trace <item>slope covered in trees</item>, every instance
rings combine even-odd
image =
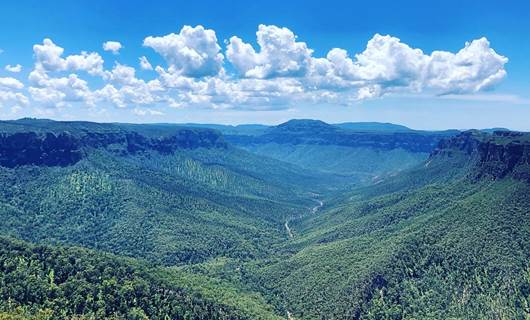
[[[237,301],[232,300],[233,296],[229,285],[216,283],[178,270],[161,269],[130,259],[125,259],[80,248],[53,248],[45,246],[36,246],[2,237],[0,243],[0,317],[48,319],[68,318],[95,319],[243,319],[280,319],[257,297],[240,293]]]
[[[258,319],[290,318],[299,319],[525,319],[530,313],[530,134],[511,132],[424,133],[393,126],[367,125],[371,132],[351,131],[360,124],[338,127],[319,122],[295,121],[276,127],[222,127],[228,136],[212,129],[171,125],[102,124],[25,119],[0,123],[0,233],[13,238],[0,238],[0,318],[95,318]]]
[[[359,189],[330,203],[322,214],[310,217],[293,225],[299,236],[285,245],[285,255],[275,263],[258,268],[256,281],[269,291],[282,298],[280,303],[297,317],[304,319],[324,318],[397,319],[405,318],[426,319],[454,318],[471,319],[524,319],[529,316],[530,280],[530,223],[529,146],[526,135],[512,134],[483,135],[477,132],[467,132],[443,143],[421,167],[366,188]]]
[[[77,142],[76,152],[81,155],[77,162],[66,165],[43,164],[38,161],[49,155],[48,149],[34,148],[34,138],[15,144],[24,152],[31,147],[35,162],[30,165],[26,162],[0,167],[0,215],[3,221],[0,227],[3,233],[29,241],[78,245],[124,255],[143,258],[167,265],[196,262],[219,256],[251,258],[263,255],[273,243],[282,240],[285,236],[282,226],[286,217],[306,208],[312,201],[307,192],[321,188],[326,180],[336,181],[333,176],[314,176],[299,168],[270,159],[264,159],[226,145],[218,133],[207,130],[173,129],[173,134],[156,138],[144,133],[152,129],[135,132],[119,130],[111,134],[106,130],[86,131],[75,122],[67,133]],[[61,134],[38,132],[32,137],[60,137]],[[101,143],[92,143],[95,135]],[[3,145],[8,155],[10,146]]]

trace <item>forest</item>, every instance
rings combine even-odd
[[[0,123],[0,319],[430,319],[530,319],[530,134],[510,131],[415,131],[402,126],[375,123],[334,125],[312,120],[293,120],[278,126],[230,126],[158,124],[140,125],[22,119]]]

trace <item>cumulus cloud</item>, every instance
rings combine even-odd
[[[200,25],[195,27],[185,26],[180,30],[179,34],[172,33],[164,36],[158,37],[150,36],[144,39],[143,46],[152,48],[165,59],[169,66],[169,70],[180,75],[191,77],[216,76],[221,71],[224,57],[220,51],[221,49],[217,42],[217,38],[215,32],[210,29],[206,29]]]
[[[9,77],[0,77],[0,107],[11,107],[13,110],[18,109],[28,104],[28,99],[20,90],[24,88],[23,83],[16,79]]]
[[[483,38],[466,43],[465,47],[456,54],[444,51],[436,51],[429,55],[418,49],[413,48],[401,42],[398,38],[376,34],[367,44],[366,49],[351,59],[345,50],[337,48],[330,50],[325,59],[313,59],[311,72],[308,76],[309,83],[317,87],[335,88],[357,88],[357,95],[359,99],[364,99],[377,97],[389,92],[407,91],[412,92],[433,91],[438,94],[459,93],[473,93],[490,88],[504,78],[506,74],[504,66],[509,60],[498,54],[491,48],[487,39]]]
[[[101,89],[94,92],[96,99],[110,102],[117,106],[123,108],[132,105],[148,105],[163,101],[163,99],[158,95],[165,90],[158,79],[152,80],[147,82],[136,77],[136,70],[132,67],[117,63],[110,73],[109,79],[111,83],[107,84]]]
[[[119,52],[123,47],[121,43],[116,41],[107,41],[103,43],[103,50],[105,51],[109,51],[116,55],[119,53]]]
[[[433,96],[450,95],[468,95],[491,89],[506,76],[505,65],[508,59],[494,51],[485,37],[466,43],[459,52],[437,51],[426,53],[405,43],[393,36],[376,34],[367,42],[364,51],[354,54],[340,48],[332,48],[325,56],[315,57],[312,49],[304,42],[299,41],[295,33],[286,28],[272,25],[260,25],[256,33],[256,47],[235,35],[226,42],[226,62],[214,31],[200,26],[184,26],[179,32],[161,36],[149,36],[144,39],[143,45],[156,51],[167,63],[162,66],[153,66],[145,55],[138,60],[140,70],[154,70],[149,81],[138,75],[134,67],[119,63],[106,70],[101,56],[95,52],[83,52],[65,56],[65,50],[49,39],[33,46],[35,66],[28,76],[27,85],[14,78],[0,78],[0,103],[21,106],[28,103],[27,93],[38,107],[60,107],[75,103],[88,106],[113,105],[120,108],[130,108],[136,115],[155,115],[162,107],[233,108],[257,110],[278,109],[321,103],[347,105],[360,100],[376,98],[391,94],[410,93]],[[106,41],[102,48],[117,54],[121,47],[120,42]],[[4,67],[9,72],[21,71],[21,65]],[[88,75],[101,77],[96,82],[91,78],[82,79]]]
[[[18,80],[14,78],[8,77],[0,77],[0,87],[2,87],[6,89],[20,89],[24,88],[24,87],[23,83]]]
[[[85,71],[91,75],[104,75],[103,65],[104,61],[98,53],[92,52],[93,53],[82,52],[78,55],[70,55],[65,58],[61,58],[64,52],[64,48],[58,46],[50,39],[44,39],[43,44],[41,45],[37,44],[33,46],[33,48],[35,59],[35,67],[41,69],[45,72],[72,71]]]
[[[326,97],[337,96],[334,92],[344,92],[342,98],[354,97],[359,100],[379,97],[385,94],[395,92],[412,92],[419,93],[427,91],[437,94],[456,94],[473,93],[490,88],[503,79],[506,74],[504,67],[508,60],[491,49],[487,39],[483,38],[467,43],[463,49],[456,53],[436,51],[429,55],[417,48],[413,48],[393,36],[376,34],[368,42],[364,51],[351,57],[346,50],[339,48],[331,49],[325,57],[319,58],[311,56],[313,52],[304,42],[298,42],[295,34],[287,28],[261,25],[256,33],[259,53],[249,44],[235,36],[230,39],[226,52],[227,58],[241,77],[248,78],[267,79],[283,77],[297,79],[304,85],[304,89]]]
[[[244,43],[241,39],[236,36],[231,37],[226,52],[228,60],[233,64],[240,74],[246,77],[253,78],[295,77],[304,75],[309,67],[312,51],[304,42],[296,42],[297,38],[291,30],[274,26],[260,25],[256,34],[260,51],[256,52],[250,44]]]
[[[503,66],[508,62],[507,58],[496,53],[490,46],[489,42],[485,37],[466,43],[464,48],[455,54],[449,52],[439,51],[433,52],[429,58],[429,62],[425,72],[426,84],[428,86],[441,89],[443,94],[472,93],[488,89],[501,81],[507,74]]]
[[[5,70],[9,72],[16,73],[18,73],[22,71],[22,66],[19,64],[13,66],[8,64],[8,65],[5,66]]]
[[[139,58],[139,63],[142,70],[153,70],[153,68],[151,64],[147,58],[148,57],[143,56]]]
[[[81,102],[89,106],[94,106],[94,100],[92,92],[89,87],[87,82],[75,74],[71,74],[65,77],[50,77],[45,73],[35,68],[29,75],[29,79],[32,86],[28,88],[28,90],[33,100],[37,101],[46,107],[64,107],[70,102]]]
[[[103,67],[104,61],[98,53],[93,52],[89,53],[84,51],[77,55],[70,55],[63,57],[64,49],[56,44],[50,39],[44,39],[42,44],[37,44],[33,46],[35,65],[28,77],[30,85],[28,91],[34,101],[45,107],[63,107],[72,102],[80,103],[90,106],[95,106],[95,97],[87,81],[81,78],[76,72],[83,71],[93,76],[99,76],[106,80],[108,73]]]
[[[406,86],[413,82],[421,79],[422,75],[422,71],[428,58],[420,49],[414,49],[405,44],[401,43],[399,39],[388,35],[384,36],[377,34],[368,42],[366,49],[361,53],[356,56],[356,61],[353,67],[351,76],[355,79],[379,83],[389,86]]]
[[[4,90],[0,87],[0,107],[11,107],[13,111],[14,110],[18,110],[19,109],[23,106],[25,106],[29,103],[28,99],[23,93],[19,92],[15,92],[8,90]]]

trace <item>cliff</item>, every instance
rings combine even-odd
[[[515,132],[509,131],[496,131],[491,134],[472,130],[463,133],[451,138],[441,140],[437,147],[431,154],[430,159],[439,158],[447,158],[463,157],[464,161],[472,165],[474,174],[478,177],[502,178],[509,175],[515,178],[530,181],[530,133]]]
[[[121,155],[134,154],[151,150],[163,154],[170,154],[179,149],[214,148],[226,148],[227,144],[219,133],[211,130],[198,129],[176,129],[172,134],[159,138],[148,137],[136,132],[128,131],[102,132],[85,132],[81,134],[65,131],[60,133],[52,132],[0,132],[0,166],[13,168],[19,166],[28,165],[51,166],[66,166],[74,164],[82,159],[84,155],[92,149],[103,149]]]
[[[20,132],[22,133],[4,134],[0,134],[0,166],[12,167],[31,164],[49,166],[65,166],[76,162],[80,160],[82,156],[80,149],[79,141],[67,133],[56,135],[52,133],[43,134],[39,134],[32,132]]]

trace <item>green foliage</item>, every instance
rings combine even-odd
[[[284,144],[269,143],[265,144],[250,145],[247,149],[258,154],[270,157],[298,165],[305,168],[354,177],[357,182],[370,183],[380,175],[390,172],[395,172],[411,168],[427,158],[428,154],[423,152],[410,152],[402,149],[384,150],[378,150],[374,148],[362,147],[351,147],[331,145]]]
[[[276,161],[258,163],[256,157],[245,152],[225,150],[223,156],[217,156],[221,151],[213,149],[198,149],[193,151],[183,151],[164,156],[154,153],[123,157],[100,151],[92,151],[87,158],[70,167],[36,167],[0,168],[0,215],[3,220],[0,228],[4,233],[30,241],[79,245],[119,254],[142,258],[168,265],[203,261],[216,256],[228,256],[249,259],[264,255],[274,243],[286,237],[282,229],[285,218],[306,208],[311,201],[301,185],[294,185],[295,179],[303,182],[314,178],[302,176],[300,169],[276,168]]]
[[[324,213],[294,225],[301,235],[283,247],[284,257],[255,269],[249,280],[259,284],[264,292],[271,292],[271,301],[294,313],[296,318],[309,319],[321,318],[328,319],[359,318],[364,319],[525,319],[528,315],[528,296],[530,288],[527,278],[530,258],[530,186],[525,182],[508,178],[500,180],[474,180],[462,175],[447,182],[431,176],[427,179],[413,179],[410,191],[384,193],[382,186],[359,189],[352,194],[349,200],[330,206]],[[395,181],[389,181],[392,190]]]
[[[0,166],[0,231],[4,235],[42,244],[37,246],[0,237],[0,319],[113,319],[278,319],[287,315],[300,319],[526,319],[530,317],[530,171],[527,135],[507,132],[490,135],[472,131],[441,143],[427,159],[426,147],[449,132],[439,134],[394,130],[366,135],[316,121],[299,120],[275,127],[217,127],[227,132],[238,132],[236,139],[261,142],[244,146],[255,154],[225,144],[219,134],[203,129],[184,131],[173,125],[108,125],[80,122],[61,123],[27,120],[0,123],[5,132],[69,132],[76,137],[84,137],[95,143],[78,147],[80,158],[61,167],[39,162],[39,152],[54,147],[31,148],[31,165]],[[114,140],[102,147],[95,142],[111,133]],[[316,201],[324,200],[322,210],[312,210]],[[288,237],[284,224],[287,220],[294,237]],[[174,141],[169,150],[161,141]],[[365,185],[350,186],[351,181]]]
[[[42,246],[34,246],[0,237],[0,310],[6,313],[0,314],[0,318],[11,319],[25,318],[38,319],[63,319],[67,318],[98,319],[106,318],[125,319],[271,319],[277,318],[257,297],[240,294],[239,301],[229,300],[232,295],[227,284],[219,285],[202,278],[176,270],[166,270],[154,268],[133,260],[119,258],[78,248],[53,248]]]

